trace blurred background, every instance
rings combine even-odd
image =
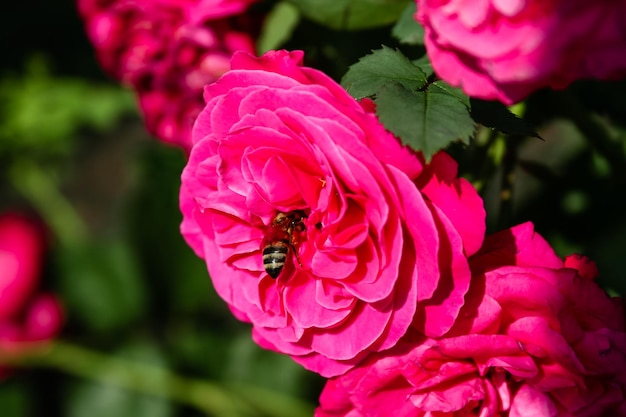
[[[179,234],[178,186],[185,156],[181,150],[156,140],[146,132],[132,93],[105,76],[97,63],[72,0],[27,0],[4,6],[0,18],[0,37],[4,44],[0,77],[0,210],[19,210],[46,224],[48,233],[41,288],[59,295],[66,317],[55,355],[45,363],[25,363],[0,381],[0,414],[4,416],[81,416],[152,417],[218,415],[311,416],[324,379],[302,369],[287,357],[262,350],[250,340],[250,326],[237,321],[213,291],[204,263],[190,251]],[[544,139],[495,136],[488,129],[481,129],[471,146],[454,145],[450,151],[460,163],[461,172],[477,185],[485,199],[490,233],[530,219],[562,256],[575,252],[587,255],[598,262],[602,285],[612,293],[625,294],[626,215],[626,154],[624,147],[626,115],[626,84],[584,82],[564,92],[539,92],[520,110]],[[285,45],[289,49],[304,49],[310,64],[339,79],[359,57],[383,44],[395,46],[389,27],[360,31],[335,31],[303,18]],[[499,160],[501,164],[490,167],[486,160]],[[420,54],[419,47],[407,53]]]
[[[41,416],[198,416],[208,414],[189,402],[188,397],[213,395],[218,403],[221,396],[201,384],[184,385],[191,380],[228,385],[231,391],[257,397],[277,408],[298,401],[295,410],[312,411],[324,381],[292,362],[290,358],[260,349],[250,339],[250,326],[237,321],[213,291],[204,262],[197,258],[183,241],[178,230],[181,218],[178,208],[179,176],[185,162],[184,153],[149,136],[137,111],[133,94],[102,74],[72,1],[26,1],[5,6],[0,14],[0,36],[4,41],[0,80],[0,211],[10,208],[24,212],[47,223],[49,232],[42,287],[59,295],[65,309],[66,322],[58,339],[69,344],[59,351],[58,364],[21,368],[0,382],[0,414],[4,417]],[[137,370],[138,376],[120,376],[120,380],[139,378],[139,388],[129,390],[91,380],[92,374],[117,372],[116,366],[126,369],[129,362],[150,365]],[[184,396],[183,403],[156,395],[138,393],[145,377],[165,379],[161,386],[171,387],[170,397]],[[162,369],[185,377],[183,382],[154,371]],[[293,415],[270,412],[257,409],[255,415]],[[222,416],[229,415],[232,404],[225,404]],[[122,363],[108,363],[110,357],[121,358]],[[245,399],[234,396],[231,403],[244,403]],[[207,398],[209,410],[220,407]]]

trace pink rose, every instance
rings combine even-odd
[[[598,287],[589,274],[593,269],[592,263],[584,257],[569,257],[557,266],[551,266],[557,258],[544,240],[534,232],[531,224],[527,223],[485,238],[485,247],[469,261],[475,274],[464,306],[454,327],[441,339],[406,337],[392,350],[376,355],[344,375],[329,381],[321,395],[316,417],[346,416],[367,417],[394,415],[418,417],[435,416],[506,416],[510,417],[537,416],[613,417],[626,415],[626,335],[621,300],[609,297]],[[537,263],[532,265],[531,257],[536,257]]]
[[[13,213],[0,214],[0,321],[4,321],[16,315],[38,285],[40,269],[40,259],[43,253],[43,246],[41,238],[41,233],[38,226],[21,216]]]
[[[87,32],[96,50],[100,63],[107,72],[136,91],[148,131],[162,140],[179,145],[186,149],[190,147],[191,128],[197,115],[203,107],[202,88],[228,70],[231,54],[237,50],[254,51],[253,37],[259,29],[260,22],[258,18],[243,14],[245,10],[254,0],[78,0],[78,6],[85,23]]]
[[[418,11],[415,18],[425,27],[425,44],[431,62],[437,74],[450,84],[460,87],[470,96],[491,100],[499,100],[509,105],[520,101],[534,91],[544,87],[562,89],[574,81],[583,78],[616,79],[626,76],[626,3],[622,1],[604,0],[593,2],[580,0],[530,1],[494,1],[476,2],[429,0],[417,0]]]
[[[420,155],[406,148],[380,124],[372,111],[372,102],[358,103],[322,72],[301,66],[302,52],[272,51],[259,58],[238,51],[231,62],[233,69],[205,89],[206,106],[194,124],[192,153],[183,173],[180,198],[183,217],[181,232],[194,251],[205,260],[216,290],[239,319],[253,323],[253,337],[261,346],[287,354],[307,368],[327,376],[342,374],[372,352],[391,348],[412,324],[427,335],[440,336],[450,329],[464,301],[470,276],[466,257],[479,250],[485,231],[483,202],[469,183],[457,177],[457,164],[445,153],[436,154],[428,166]],[[273,279],[264,268],[263,249],[273,252],[287,251],[286,255],[267,254],[268,270],[278,277]]]
[[[48,340],[57,334],[61,326],[63,314],[58,300],[50,294],[36,294],[36,289],[39,283],[41,260],[43,253],[42,233],[35,224],[23,217],[16,214],[1,214],[0,219],[0,351],[18,353],[34,344]],[[10,371],[0,366],[0,379]]]

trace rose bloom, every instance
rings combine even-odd
[[[414,326],[427,335],[438,336],[449,330],[461,307],[471,278],[466,257],[480,248],[485,228],[483,202],[468,181],[456,177],[458,165],[445,153],[436,154],[428,165],[420,155],[402,146],[375,118],[372,101],[357,102],[323,72],[301,66],[302,52],[270,51],[260,58],[241,52],[235,54],[231,64],[233,69],[205,89],[206,104],[193,129],[193,148],[182,176],[180,199],[183,218],[181,233],[197,254],[205,259],[216,290],[239,319],[253,323],[253,339],[262,346],[289,355],[309,369],[327,376],[343,373],[370,353],[392,347],[415,320]],[[262,251],[267,246],[287,248],[284,265],[276,280],[265,272]],[[285,213],[289,222],[273,224]]]
[[[78,6],[85,23],[87,33],[96,50],[100,63],[109,74],[128,85],[136,92],[147,129],[158,138],[189,149],[191,128],[195,119],[203,106],[202,91],[204,85],[214,81],[229,68],[230,57],[235,50],[255,51],[253,39],[260,27],[260,19],[243,13],[253,0],[78,0]]]
[[[63,319],[62,311],[58,300],[52,295],[44,293],[37,293],[43,252],[42,234],[38,226],[24,217],[11,213],[0,214],[0,351],[15,354],[54,337],[60,329]],[[0,378],[5,377],[9,370],[0,366]]]
[[[626,1],[603,0],[592,2],[580,0],[552,0],[463,2],[456,0],[417,0],[418,11],[415,18],[425,27],[425,44],[429,58],[437,74],[450,84],[460,87],[470,96],[491,100],[499,100],[509,105],[520,101],[535,90],[545,87],[561,89],[576,80],[585,78],[618,79],[626,76]]]
[[[486,238],[484,248],[470,260],[474,277],[458,322],[442,339],[407,337],[391,350],[374,356],[344,375],[329,381],[321,395],[316,417],[369,417],[394,415],[400,417],[440,416],[577,417],[626,416],[625,394],[626,374],[626,336],[621,299],[608,297],[593,280],[597,274],[596,266],[585,257],[571,256],[562,261],[533,229],[529,222]]]

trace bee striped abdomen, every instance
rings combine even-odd
[[[273,242],[264,247],[262,254],[263,254],[263,263],[265,270],[271,278],[277,278],[284,266],[289,249],[289,242],[282,240],[280,241]]]

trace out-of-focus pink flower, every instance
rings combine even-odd
[[[237,50],[254,51],[254,38],[260,26],[260,19],[243,13],[254,0],[78,0],[79,10],[84,20],[88,35],[96,50],[100,63],[107,72],[135,90],[148,130],[160,139],[189,149],[191,128],[197,115],[203,107],[202,88],[228,70],[231,54]]]
[[[415,18],[425,27],[425,45],[434,69],[441,78],[453,85],[460,87],[470,96],[512,104],[520,101],[534,91],[544,87],[562,89],[574,81],[585,78],[614,79],[626,76],[626,3],[622,1],[604,0],[592,2],[580,0],[565,0],[495,1],[471,2],[456,0],[417,0],[418,13]]]
[[[466,416],[609,417],[626,415],[626,336],[621,299],[608,297],[596,284],[588,273],[593,269],[591,261],[581,257],[569,257],[563,264],[540,236],[535,233],[531,224],[527,223],[486,238],[484,248],[469,261],[475,274],[458,322],[444,338],[405,338],[393,349],[373,357],[344,375],[329,381],[321,396],[316,417],[400,416]]]
[[[39,229],[35,224],[16,214],[11,213],[0,215],[0,321],[6,320],[18,313],[38,284],[43,246]]]
[[[205,259],[216,290],[239,319],[252,322],[254,339],[262,346],[287,354],[307,368],[327,376],[342,374],[370,353],[392,347],[412,324],[429,336],[440,336],[450,329],[462,305],[471,277],[466,257],[479,249],[485,230],[483,202],[469,183],[457,177],[457,165],[447,154],[438,153],[427,166],[422,156],[402,146],[376,119],[371,102],[358,103],[322,72],[301,66],[302,52],[272,51],[259,58],[243,52],[234,54],[232,69],[205,90],[206,106],[196,121],[193,133],[194,146],[183,174],[180,199],[183,216],[182,234],[198,255]],[[264,269],[262,252],[265,246],[286,237],[288,250],[285,265],[275,280]],[[280,213],[304,217],[292,225],[293,246],[281,227],[270,226]]]
[[[37,344],[53,338],[59,332],[63,319],[63,314],[59,302],[53,295],[37,293],[43,251],[42,234],[38,226],[24,217],[13,213],[0,215],[0,349],[5,353],[16,354]],[[9,371],[5,368],[0,367],[0,379]]]

